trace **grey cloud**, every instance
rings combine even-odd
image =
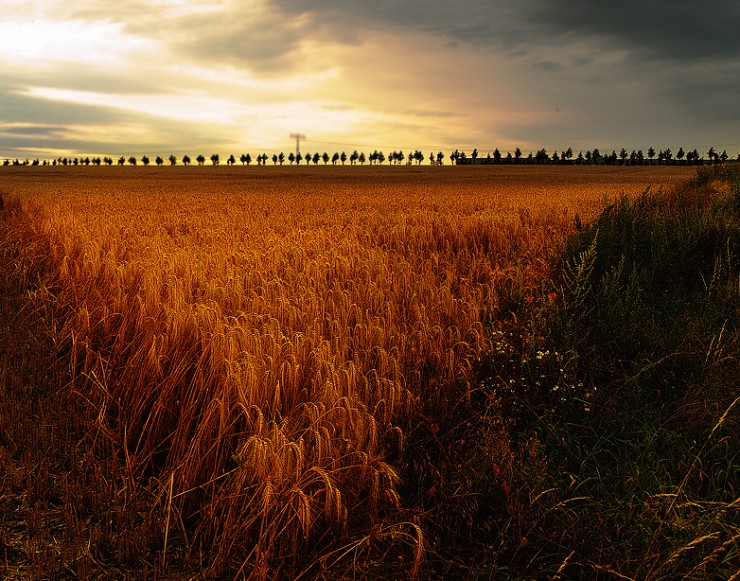
[[[633,53],[641,60],[665,60],[736,59],[740,53],[740,5],[736,0],[623,0],[619,2],[595,2],[591,0],[466,0],[458,2],[447,0],[313,0],[308,3],[291,0],[270,0],[265,9],[256,9],[251,3],[233,2],[215,10],[193,16],[181,15],[166,6],[154,6],[141,0],[122,0],[113,8],[99,0],[87,0],[70,6],[71,13],[82,18],[101,18],[122,22],[130,33],[159,39],[184,57],[205,61],[239,64],[265,72],[290,67],[294,56],[304,39],[330,39],[335,42],[359,43],[365,35],[378,30],[403,32],[413,30],[445,38],[452,44],[467,44],[504,52],[509,58],[524,57],[532,50],[562,47],[585,40],[595,52],[617,49]]]
[[[401,3],[391,0],[315,0],[308,5],[290,0],[273,0],[273,5],[286,15],[313,14],[319,20],[330,20],[342,26],[359,27],[376,27],[381,24],[388,27],[411,28],[445,37],[452,42],[484,45],[505,50],[511,55],[527,46],[560,46],[585,39],[594,40],[594,49],[615,48],[638,52],[641,58],[678,60],[711,58],[730,59],[740,54],[740,4],[735,0],[713,0],[706,2],[691,0],[623,0],[619,2],[595,2],[591,0],[523,0],[515,3],[502,0],[468,0],[464,2],[451,2],[447,0],[407,0]]]
[[[740,136],[740,74],[740,61],[728,65],[712,64],[694,67],[701,70],[688,69],[683,75],[677,74],[668,76],[658,85],[660,94],[663,98],[679,102],[684,113],[690,121],[700,120],[705,128],[725,133],[732,132],[736,136]],[[734,138],[740,148],[740,137]]]
[[[293,65],[291,59],[299,47],[301,39],[307,34],[291,23],[271,14],[255,18],[247,14],[236,14],[228,12],[214,14],[204,18],[190,18],[182,23],[185,33],[170,45],[178,52],[203,62],[236,64],[267,73],[289,68]]]
[[[58,135],[64,132],[66,128],[62,126],[46,125],[22,125],[6,127],[0,126],[0,134],[4,134],[7,136],[47,136]]]
[[[169,154],[174,145],[198,143],[206,149],[214,148],[213,133],[207,126],[165,120],[140,113],[99,106],[83,105],[28,96],[22,93],[23,87],[0,78],[0,120],[13,121],[13,126],[7,127],[0,126],[0,156],[20,157],[23,149],[55,149],[115,155],[128,154]],[[110,143],[83,140],[75,137],[73,127],[104,126],[110,127],[136,125],[156,127],[157,142],[144,144],[137,141]]]
[[[9,120],[30,125],[41,124],[52,126],[64,126],[68,124],[101,124],[122,119],[123,114],[107,108],[99,107],[94,107],[33,97],[23,94],[26,86],[13,83],[7,84],[3,83],[0,87],[0,119]]]
[[[531,15],[534,22],[553,35],[563,35],[570,39],[588,38],[604,40],[608,46],[634,52],[641,58],[677,61],[704,59],[734,59],[740,54],[740,6],[736,0],[714,0],[703,2],[692,0],[623,0],[619,2],[594,2],[590,0],[540,0],[540,5]]]
[[[378,0],[371,2],[360,0],[317,0],[308,5],[298,5],[291,0],[273,0],[273,5],[288,17],[309,14],[314,16],[317,22],[327,22],[346,31],[347,27],[359,29],[413,29],[447,38],[451,43],[483,44],[511,49],[527,38],[529,23],[521,18],[533,0],[521,0],[516,3],[499,0],[469,0],[463,3],[446,0],[407,0],[400,3],[394,0]]]
[[[68,17],[91,21],[102,20],[122,24],[125,33],[145,39],[161,42],[171,54],[171,58],[189,62],[197,62],[216,66],[224,63],[233,64],[265,72],[291,67],[290,58],[302,40],[312,34],[312,30],[299,31],[294,21],[285,19],[282,14],[256,8],[251,2],[240,2],[226,3],[222,6],[210,5],[207,10],[192,12],[180,10],[171,6],[154,4],[139,0],[122,0],[113,6],[101,0],[87,0],[69,6]]]

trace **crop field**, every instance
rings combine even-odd
[[[522,304],[561,300],[552,272],[568,239],[617,197],[671,188],[697,173],[692,167],[607,168],[369,167],[165,167],[1,168],[3,301],[3,413],[17,424],[0,432],[0,464],[6,473],[0,517],[9,520],[11,496],[39,523],[24,526],[19,519],[0,539],[6,554],[5,572],[95,578],[134,570],[162,578],[187,578],[196,569],[206,578],[270,578],[421,575],[442,525],[430,522],[433,505],[463,512],[448,482],[467,439],[475,436],[481,362],[491,354],[497,330],[512,325],[512,315]],[[506,439],[504,421],[486,428],[502,436],[484,450],[500,475],[499,500],[512,523],[519,517],[511,474],[524,452]],[[37,440],[62,459],[32,458],[22,450]],[[37,490],[41,480],[54,494]]]

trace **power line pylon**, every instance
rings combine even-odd
[[[300,142],[302,139],[306,139],[306,136],[302,134],[292,133],[291,133],[290,137],[295,139],[296,141],[296,157],[300,152]]]

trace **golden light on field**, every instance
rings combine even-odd
[[[2,180],[30,218],[16,233],[23,245],[20,260],[46,276],[33,292],[55,314],[59,345],[69,358],[75,386],[99,412],[100,436],[120,443],[129,474],[148,474],[169,482],[169,499],[183,519],[197,520],[196,533],[212,543],[214,561],[223,565],[238,559],[254,567],[327,529],[340,531],[350,519],[371,523],[398,510],[402,466],[392,464],[414,424],[433,411],[440,418],[470,397],[471,371],[490,347],[489,330],[506,301],[517,300],[516,287],[534,294],[553,291],[540,287],[576,216],[592,217],[605,199],[669,182],[682,173],[670,168],[613,172],[602,168],[510,169],[495,172],[482,168],[178,168],[45,168],[29,177],[28,169],[8,170]]]

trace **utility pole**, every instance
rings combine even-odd
[[[306,140],[306,136],[302,134],[292,133],[291,133],[290,137],[295,139],[296,141],[296,157],[300,152],[300,142],[302,139]]]

